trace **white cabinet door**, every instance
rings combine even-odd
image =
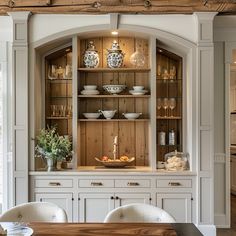
[[[148,193],[139,193],[135,194],[131,193],[116,193],[115,196],[115,207],[117,207],[129,204],[136,203],[141,203],[150,204],[150,194]]]
[[[190,194],[182,193],[184,194],[177,193],[174,193],[170,194],[157,194],[157,206],[163,209],[169,213],[175,218],[176,222],[181,223],[187,223],[191,222],[191,194],[189,193]]]
[[[73,194],[71,193],[36,193],[35,196],[35,200],[37,201],[46,202],[50,202],[55,204],[65,210],[67,214],[68,220],[70,222],[72,222],[72,218],[73,212],[72,214],[73,208],[72,204],[73,198]]]
[[[236,157],[231,157],[230,167],[231,179],[231,192],[234,194],[236,194]]]
[[[80,198],[79,205],[79,213],[78,211],[79,217],[79,221],[82,222],[103,222],[105,218],[108,213],[109,212],[114,209],[114,194],[106,193],[82,193],[84,194],[79,194],[79,200]]]

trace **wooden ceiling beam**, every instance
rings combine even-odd
[[[198,11],[201,12],[210,12],[217,11],[221,13],[232,14],[236,14],[236,0],[166,0],[33,0],[35,1],[27,0],[0,0],[0,15],[5,15],[9,12],[14,11],[30,11],[34,14],[36,13],[43,14],[41,13],[64,14],[100,14],[111,13],[150,14],[171,14],[176,13],[191,14]]]

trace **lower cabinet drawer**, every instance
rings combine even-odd
[[[157,180],[156,184],[157,188],[191,188],[192,186],[192,180],[190,179],[161,179]]]
[[[84,188],[90,188],[92,187],[97,188],[106,187],[104,188],[109,187],[114,187],[114,180],[108,180],[100,179],[92,180],[88,180],[84,179],[86,180],[79,180],[79,187]]]
[[[50,187],[55,188],[53,187],[58,188],[72,188],[73,186],[73,180],[71,179],[55,179],[57,180],[53,179],[35,179],[35,188],[46,188]]]
[[[115,187],[122,188],[132,188],[130,187],[139,188],[149,188],[150,186],[150,180],[136,180],[130,179],[132,180],[115,180]]]

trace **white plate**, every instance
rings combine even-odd
[[[82,90],[81,93],[83,95],[98,95],[99,93],[99,91],[97,90]]]
[[[129,93],[131,93],[133,95],[143,95],[149,91],[146,90],[142,90],[138,91],[136,90],[130,90]]]
[[[7,235],[11,235],[14,236],[12,235],[17,236],[15,235],[20,236],[29,236],[33,235],[33,229],[29,227],[19,227],[21,228],[17,228],[13,230],[9,230],[7,233]]]

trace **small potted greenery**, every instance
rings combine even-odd
[[[36,152],[45,158],[47,165],[47,171],[51,171],[56,170],[57,163],[58,161],[62,161],[64,159],[72,153],[72,144],[68,137],[66,136],[60,136],[56,131],[56,127],[47,127],[47,129],[41,129],[38,136],[36,138],[37,142],[36,149],[35,147]]]

